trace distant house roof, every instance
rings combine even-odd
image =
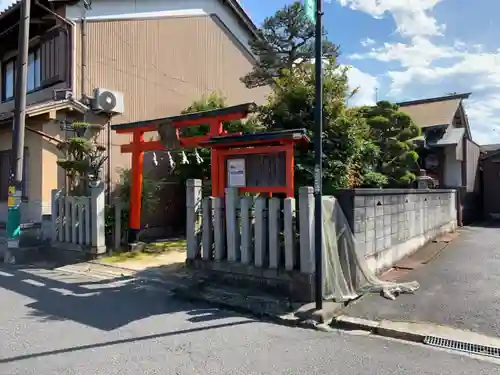
[[[88,111],[87,107],[79,101],[71,99],[66,99],[62,100],[47,100],[27,105],[26,110],[26,116],[34,116],[42,114],[52,110],[63,110],[69,108],[73,109],[81,113],[84,113]],[[9,121],[14,118],[14,111],[8,111],[0,113],[0,122]]]
[[[410,116],[415,123],[422,128],[443,125],[450,125],[463,98],[466,99],[470,96],[470,92],[465,94],[457,94],[433,98],[409,101],[398,103],[400,110]]]
[[[480,151],[483,152],[487,153],[500,150],[500,144],[489,144],[485,145],[481,145],[480,147]]]
[[[465,132],[465,128],[454,128],[448,127],[448,128],[442,138],[436,141],[436,146],[438,146],[457,145],[463,138]]]
[[[487,159],[491,157],[500,153],[500,144],[488,144],[486,145],[482,145],[480,146],[481,158],[483,160]]]
[[[423,141],[430,146],[443,146],[457,144],[463,139],[465,133],[467,133],[467,137],[472,141],[469,127],[467,119],[464,113],[465,122],[461,128],[450,127],[463,99],[467,99],[471,93],[455,94],[439,97],[409,101],[398,103],[400,110],[410,116],[415,123],[423,130],[422,136],[415,139],[415,141]]]

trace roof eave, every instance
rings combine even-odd
[[[228,6],[235,14],[248,28],[250,32],[256,39],[260,39],[260,36],[258,32],[258,28],[248,14],[236,0],[219,0],[224,4]]]
[[[472,93],[468,93],[456,94],[438,97],[422,99],[407,101],[396,103],[398,106],[403,107],[413,105],[423,104],[442,101],[461,99],[461,100],[466,99],[468,99]]]

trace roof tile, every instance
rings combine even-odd
[[[446,100],[433,102],[414,104],[404,105],[400,107],[400,110],[410,116],[415,123],[422,128],[439,125],[447,125],[451,123],[460,103],[461,99],[454,99],[452,100]]]

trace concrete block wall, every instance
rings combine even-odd
[[[397,261],[410,254],[438,235],[455,229],[457,216],[456,199],[456,190],[420,190],[398,189],[355,189],[338,192],[337,196],[356,238],[356,252],[367,260],[369,268],[378,273],[392,267]]]

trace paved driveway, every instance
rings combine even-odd
[[[169,297],[164,290],[149,284],[141,284],[131,281],[111,282],[107,280],[97,281],[84,276],[38,269],[17,269],[0,266],[0,374],[17,375],[38,375],[42,374],[73,375],[201,374],[205,375],[238,374],[312,374],[355,375],[430,374],[441,375],[472,374],[498,374],[498,365],[466,356],[426,347],[366,336],[355,336],[342,333],[324,333],[280,326],[261,322],[205,306],[182,303]]]
[[[434,259],[430,263],[411,272],[405,279],[419,281],[421,288],[414,294],[401,295],[394,301],[387,300],[377,295],[366,296],[355,303],[345,311],[347,315],[375,320],[382,320],[424,322],[447,325],[457,328],[470,330],[491,336],[500,337],[500,224],[493,224],[482,227],[468,227]]]

